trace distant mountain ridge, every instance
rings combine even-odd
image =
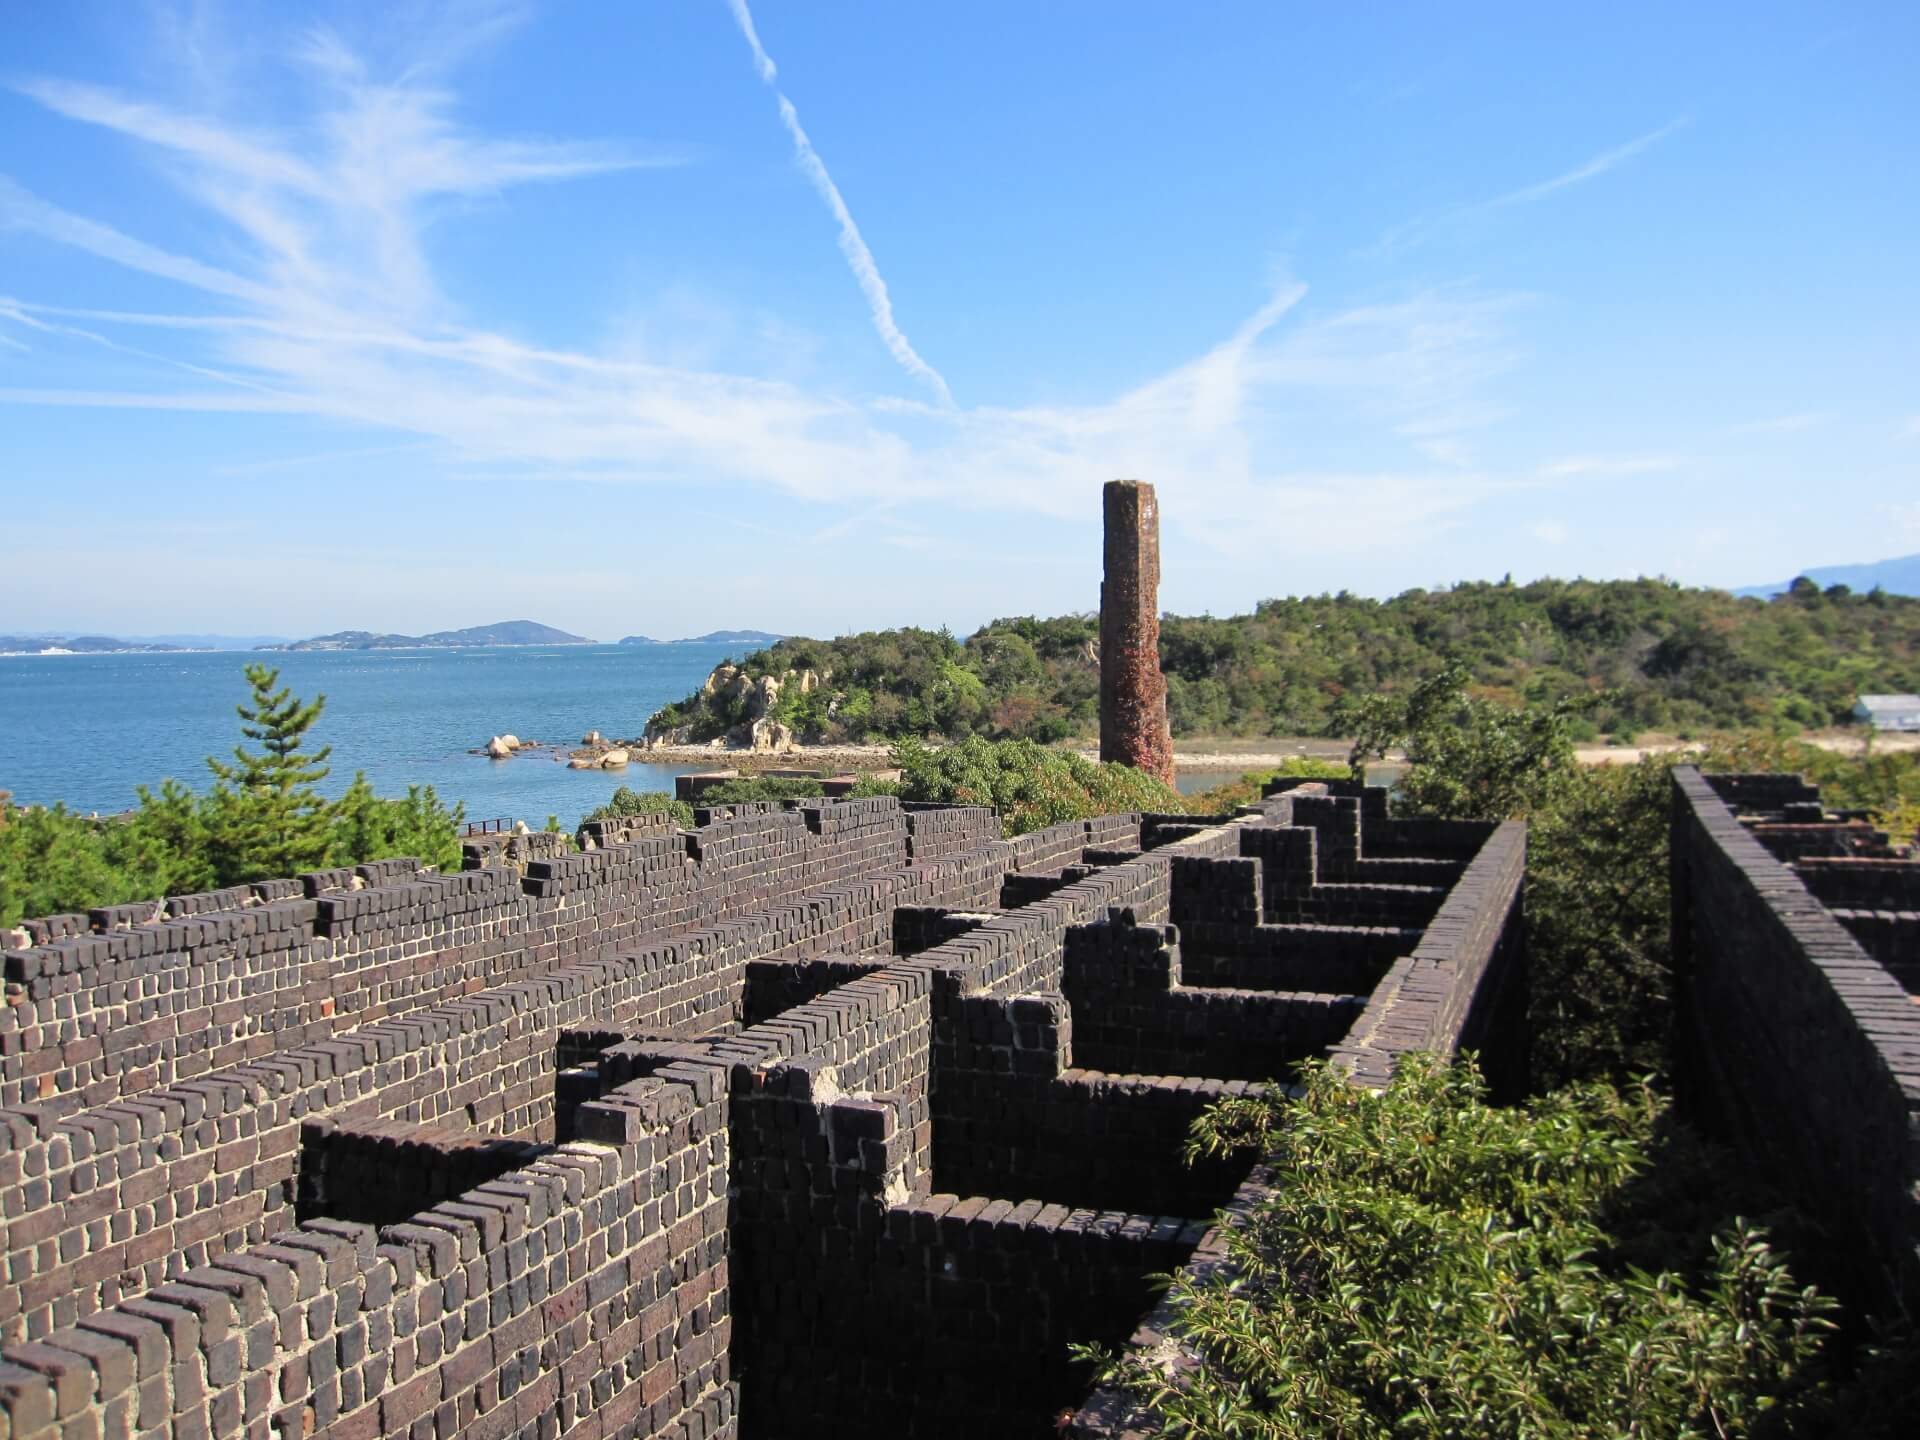
[[[58,636],[52,635],[24,636],[0,635],[0,654],[28,654],[62,653],[85,654],[166,652],[180,651],[188,647],[170,644],[137,642],[101,635]]]
[[[670,644],[718,643],[763,645],[775,643],[787,637],[775,633],[756,630],[718,630],[698,636],[688,637],[673,641],[663,641],[642,635],[632,635],[622,638],[617,644],[636,646]]]
[[[234,635],[221,633],[168,633],[126,637],[136,643],[185,648],[191,650],[246,650],[272,644],[286,643],[291,638],[283,634]]]
[[[469,648],[514,646],[591,645],[599,642],[529,620],[515,620],[415,636],[352,630],[311,637],[305,640],[254,647],[261,650],[286,651],[409,649],[416,648]]]
[[[1868,563],[1810,568],[1799,573],[1824,588],[1840,583],[1857,592],[1868,592],[1877,586],[1892,594],[1920,596],[1920,553]],[[1786,591],[1791,583],[1791,579],[1774,584],[1741,588],[1731,592],[1739,596],[1766,598]]]

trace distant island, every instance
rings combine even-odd
[[[662,641],[642,635],[632,635],[623,638],[617,643],[624,646],[638,646],[672,644],[716,643],[765,645],[774,643],[787,637],[778,634],[756,630],[718,630],[698,636],[688,637],[673,641]]]
[[[336,651],[435,648],[468,648],[522,646],[591,645],[599,642],[529,620],[516,620],[416,636],[360,631],[342,631],[292,642],[254,647],[260,650],[283,651]]]
[[[179,652],[189,647],[172,644],[134,642],[114,637],[94,635],[66,636],[43,635],[39,636],[0,635],[0,655],[113,654],[118,653]]]
[[[1876,562],[1809,568],[1799,573],[1824,589],[1836,585],[1844,585],[1857,592],[1869,592],[1877,587],[1890,594],[1920,596],[1920,553]],[[1736,595],[1766,598],[1787,592],[1792,582],[1788,580],[1770,585],[1747,587],[1733,591]]]

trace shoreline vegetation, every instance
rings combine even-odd
[[[1347,594],[1263,601],[1247,616],[1164,616],[1160,652],[1173,739],[1331,737],[1353,733],[1357,711],[1374,695],[1403,696],[1451,666],[1463,670],[1467,694],[1510,709],[1569,704],[1568,734],[1578,746],[1658,734],[1684,742],[1706,733],[1757,730],[1786,735],[1844,726],[1860,694],[1920,690],[1920,598],[1799,581],[1771,600],[1644,580],[1469,583],[1377,601]],[[997,619],[967,637],[910,627],[818,640],[792,637],[717,667],[702,687],[647,719],[645,739],[676,751],[725,739],[737,748],[785,749],[790,742],[844,747],[913,738],[1070,741],[1098,730],[1098,617],[1083,615]]]

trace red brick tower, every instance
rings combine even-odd
[[[1101,680],[1101,760],[1127,764],[1173,784],[1174,768],[1166,704],[1166,683],[1160,668],[1157,593],[1159,577],[1158,503],[1151,484],[1121,479],[1104,486],[1104,576],[1101,592],[1100,646]]]

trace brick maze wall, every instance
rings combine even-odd
[[[587,1416],[611,1430],[638,1419],[651,1434],[698,1416],[698,1434],[725,1433],[735,1410],[726,1361],[729,1305],[724,1254],[725,1111],[664,1082],[648,1081],[647,1122],[621,1126],[621,1143],[567,1144],[465,1194],[389,1227],[312,1220],[240,1255],[191,1269],[140,1299],[10,1349],[0,1367],[0,1395],[13,1435],[80,1434],[389,1436],[559,1434]]]
[[[297,1212],[299,1219],[331,1218],[381,1225],[397,1223],[440,1202],[458,1199],[467,1192],[534,1161],[552,1148],[533,1142],[512,1140],[464,1129],[386,1121],[344,1126],[331,1119],[308,1120],[301,1128]]]
[[[523,874],[503,867],[436,876],[406,860],[300,877],[298,898],[263,899],[289,881],[28,923],[34,946],[4,953],[7,1006],[0,1008],[0,1104],[19,1107],[44,1101],[58,1112],[130,1096],[330,1037],[341,1031],[607,953],[644,935],[691,930],[764,907],[777,898],[905,868],[912,817],[887,798],[760,813],[718,821],[701,832],[657,834],[583,854],[527,861]]]
[[[346,1437],[461,1435],[952,1435],[1035,1429],[1077,1397],[1068,1341],[1123,1339],[1151,1297],[1146,1277],[1182,1263],[1237,1176],[1177,1163],[1189,1121],[1205,1103],[1272,1072],[1304,1054],[1352,1042],[1364,992],[1227,988],[1182,973],[1169,920],[1179,870],[1251,898],[1220,931],[1227,964],[1252,965],[1272,942],[1252,840],[1328,792],[1303,786],[1220,822],[1109,816],[1003,841],[986,811],[906,809],[886,800],[703,811],[699,832],[603,828],[583,855],[546,854],[528,838],[475,852],[481,868],[442,878],[399,864],[177,901],[171,919],[113,913],[40,923],[33,948],[7,957],[28,1023],[0,1033],[0,1061],[62,1049],[60,1065],[0,1072],[49,1096],[0,1112],[0,1191],[7,1271],[0,1292],[0,1435]],[[1363,862],[1472,861],[1456,889],[1495,904],[1459,834],[1374,836],[1387,823],[1375,797],[1350,795]],[[115,1014],[142,1025],[138,1065],[63,1050],[109,1030]],[[1473,997],[1437,994],[1434,1032],[1472,1032]],[[1302,945],[1331,976],[1367,973],[1323,935]],[[1497,965],[1450,971],[1455,987],[1488,985]],[[1077,1017],[1102,1067],[1073,1053]]]
[[[741,1010],[749,959],[805,958],[869,946],[886,949],[892,904],[964,898],[996,879],[1008,860],[972,853],[843,880],[792,902],[583,964],[503,967],[546,973],[388,1019],[376,1008],[351,1032],[247,1060],[104,1105],[81,1109],[82,1094],[0,1112],[0,1193],[6,1199],[6,1283],[0,1287],[0,1337],[30,1339],[267,1236],[293,1221],[299,1125],[315,1116],[471,1126],[518,1138],[552,1138],[559,1030],[596,1023],[698,1030],[733,1023]],[[848,816],[785,813],[732,823],[706,840],[708,852],[746,849],[770,857],[775,875],[792,875],[790,856],[816,831],[849,842],[823,875],[847,874],[844,852],[890,861],[905,847],[893,801],[844,802]],[[662,841],[575,857],[586,864],[531,862],[528,885],[602,901],[622,882],[654,891]],[[390,887],[323,894],[297,904],[346,901],[344,944],[380,941],[379,949],[431,946],[443,930],[410,918]],[[737,908],[737,897],[771,894],[773,881],[745,881],[732,866],[720,900],[672,889],[666,917]],[[408,966],[471,973],[473,957],[424,949]],[[446,877],[489,893],[505,887],[506,871]],[[166,937],[170,925],[89,938],[117,944]],[[223,918],[254,922],[268,907]],[[26,1028],[22,1040],[44,1039],[41,1027]],[[631,902],[606,903],[608,912],[632,910]],[[385,933],[373,935],[370,908]],[[552,899],[527,894],[528,907]],[[9,959],[42,959],[30,950]]]
[[[1353,1029],[1331,1052],[1359,1083],[1378,1086],[1389,1080],[1401,1056],[1414,1050],[1448,1054],[1475,1049],[1497,1094],[1524,1090],[1526,1065],[1524,968],[1517,960],[1525,945],[1521,890],[1524,877],[1526,830],[1522,822],[1506,822],[1494,828],[1446,897],[1411,954],[1395,962],[1373,990]]]
[[[1525,854],[1525,826],[1388,820],[1379,799],[1349,793],[1341,798],[1358,799],[1361,831],[1357,857],[1452,862],[1457,872],[1429,924],[1390,934],[1412,941],[1363,1002],[1355,996],[1350,1026],[1323,1051],[1360,1086],[1383,1086],[1405,1054],[1418,1050],[1448,1055],[1477,1048],[1498,1089],[1515,1090],[1524,1080],[1525,1037],[1524,924],[1520,900]],[[1071,932],[1069,985],[1090,984],[1123,992],[1175,982],[1194,973],[1185,928],[1134,926],[1112,920]],[[1228,1228],[1245,1223],[1270,1192],[1267,1178],[1257,1170],[1247,1176],[1196,1245],[1182,1272],[1200,1282],[1225,1274]],[[1125,1395],[1098,1390],[1064,1423],[1060,1432],[1087,1440],[1141,1440],[1160,1431]],[[1289,939],[1333,928],[1269,923],[1257,923],[1258,945],[1215,932],[1215,943],[1226,957],[1285,956]],[[1292,838],[1245,828],[1239,833],[1246,859],[1259,868],[1271,855],[1317,854],[1320,828]],[[1131,1335],[1129,1345],[1177,1368],[1182,1361],[1167,1340],[1174,1313],[1163,1300]],[[1230,883],[1236,896],[1265,899],[1265,878],[1238,866],[1216,868],[1188,867],[1190,884]],[[1264,808],[1269,821],[1285,825],[1297,814],[1314,815],[1298,782],[1274,788]],[[1364,960],[1331,958],[1322,963],[1353,969],[1378,962],[1377,951]],[[1152,1037],[1151,1021],[1143,1021],[1143,1038]],[[1175,911],[1185,903],[1176,885]],[[1325,1003],[1331,996],[1298,997]],[[1123,1030],[1114,1043],[1131,1043]]]
[[[1073,1011],[1072,1049],[1076,1063],[1090,1069],[1154,1075],[1205,1075],[1228,1079],[1267,1080],[1287,1078],[1295,1061],[1320,1053],[1347,1033],[1364,1006],[1368,984],[1355,991],[1240,989],[1223,986],[1216,975],[1198,983],[1186,984],[1177,928],[1134,925],[1117,918],[1067,930],[1062,990]]]
[[[1791,800],[1811,805],[1818,793],[1788,777],[1704,777],[1691,766],[1674,770],[1672,854],[1676,950],[1692,1084],[1748,1155],[1758,1160],[1831,1228],[1836,1252],[1853,1258],[1855,1284],[1881,1304],[1920,1309],[1920,1157],[1912,1143],[1920,1113],[1920,1013],[1899,981],[1867,953],[1774,850],[1749,828],[1722,795],[1749,812]],[[1817,844],[1793,844],[1788,854],[1831,854]]]

